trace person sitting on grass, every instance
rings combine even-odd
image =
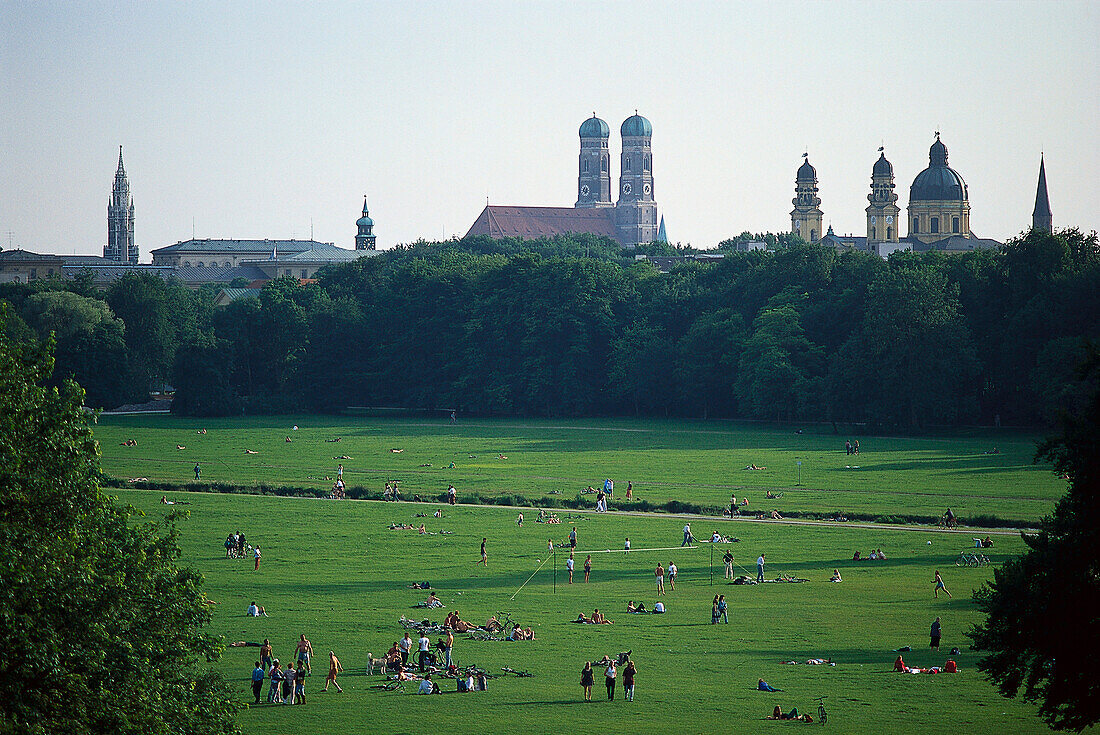
[[[895,659],[893,671],[903,673],[907,672],[908,668],[905,663],[901,654]]]
[[[860,561],[861,559],[860,551],[856,550],[854,554],[852,560],[855,561]]]
[[[594,611],[591,621],[594,624],[613,624],[612,621],[607,620],[597,607]]]
[[[424,604],[424,606],[430,609],[442,608],[443,604],[436,595],[434,591],[432,591],[427,599]]]
[[[488,620],[485,626],[485,630],[490,633],[494,633],[503,631],[503,627],[496,616],[491,616]]]
[[[665,607],[663,602],[658,602],[654,605],[652,613],[657,614],[663,614],[665,611]]]
[[[776,510],[774,508],[771,512],[771,518],[777,520],[782,520],[783,516]]]
[[[432,681],[430,673],[426,673],[418,689],[418,694],[438,694],[442,692]]]
[[[878,559],[880,560],[884,560],[887,558],[884,552],[880,549],[878,549]]]
[[[840,573],[838,569],[834,569],[830,582],[841,582],[843,581]]]
[[[247,616],[254,617],[268,617],[268,616],[263,606],[258,606],[254,600],[247,610]]]
[[[758,681],[758,691],[775,692],[782,691],[775,688],[770,685],[761,678]]]

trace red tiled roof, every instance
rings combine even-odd
[[[581,209],[561,207],[526,207],[489,205],[485,208],[471,227],[466,236],[487,235],[494,238],[513,237],[533,239],[558,235],[586,233],[608,237],[616,241],[621,242],[614,220],[614,210],[610,208]]]

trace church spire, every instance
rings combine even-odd
[[[115,261],[137,263],[139,255],[134,238],[134,207],[127,176],[124,167],[121,144],[120,146],[119,159],[111,195],[108,205],[108,241],[104,248],[104,257]]]
[[[123,161],[123,147],[124,146],[120,145],[119,158],[118,167],[116,172],[116,176],[125,176],[125,171]]]
[[[1032,230],[1052,231],[1052,215],[1049,202],[1045,172],[1045,161],[1041,153],[1041,159],[1033,217]]]

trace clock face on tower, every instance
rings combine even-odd
[[[649,195],[651,192],[651,185],[647,183],[643,185],[643,190],[644,194]]]
[[[872,225],[876,223],[877,222],[877,218],[876,216],[872,216],[871,219],[871,223]]]
[[[590,192],[590,187],[586,184],[581,186],[580,191],[581,195],[584,196],[588,196]]]
[[[889,214],[886,218],[886,223],[888,224],[892,224],[893,222],[893,216],[889,216]]]
[[[632,191],[632,187],[630,183],[626,182],[625,184],[624,182],[622,189],[624,194],[630,194]]]

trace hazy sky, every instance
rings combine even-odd
[[[595,110],[611,126],[613,192],[618,182],[619,124],[637,109],[653,123],[655,194],[671,239],[707,248],[740,231],[788,230],[795,172],[805,149],[818,171],[826,225],[863,235],[871,169],[881,143],[894,165],[902,208],[938,129],[970,191],[972,231],[1003,240],[1030,225],[1040,151],[1045,150],[1054,224],[1096,229],[1100,114],[1100,2],[904,3],[900,2],[740,3],[611,2],[545,3],[11,2],[0,0],[0,245],[46,252],[99,254],[106,239],[106,208],[121,143],[136,205],[136,239],[145,262],[151,249],[192,237],[308,238],[312,219],[316,239],[351,248],[363,193],[368,194],[380,246],[465,233],[486,203],[570,206],[575,202],[579,124]]]

